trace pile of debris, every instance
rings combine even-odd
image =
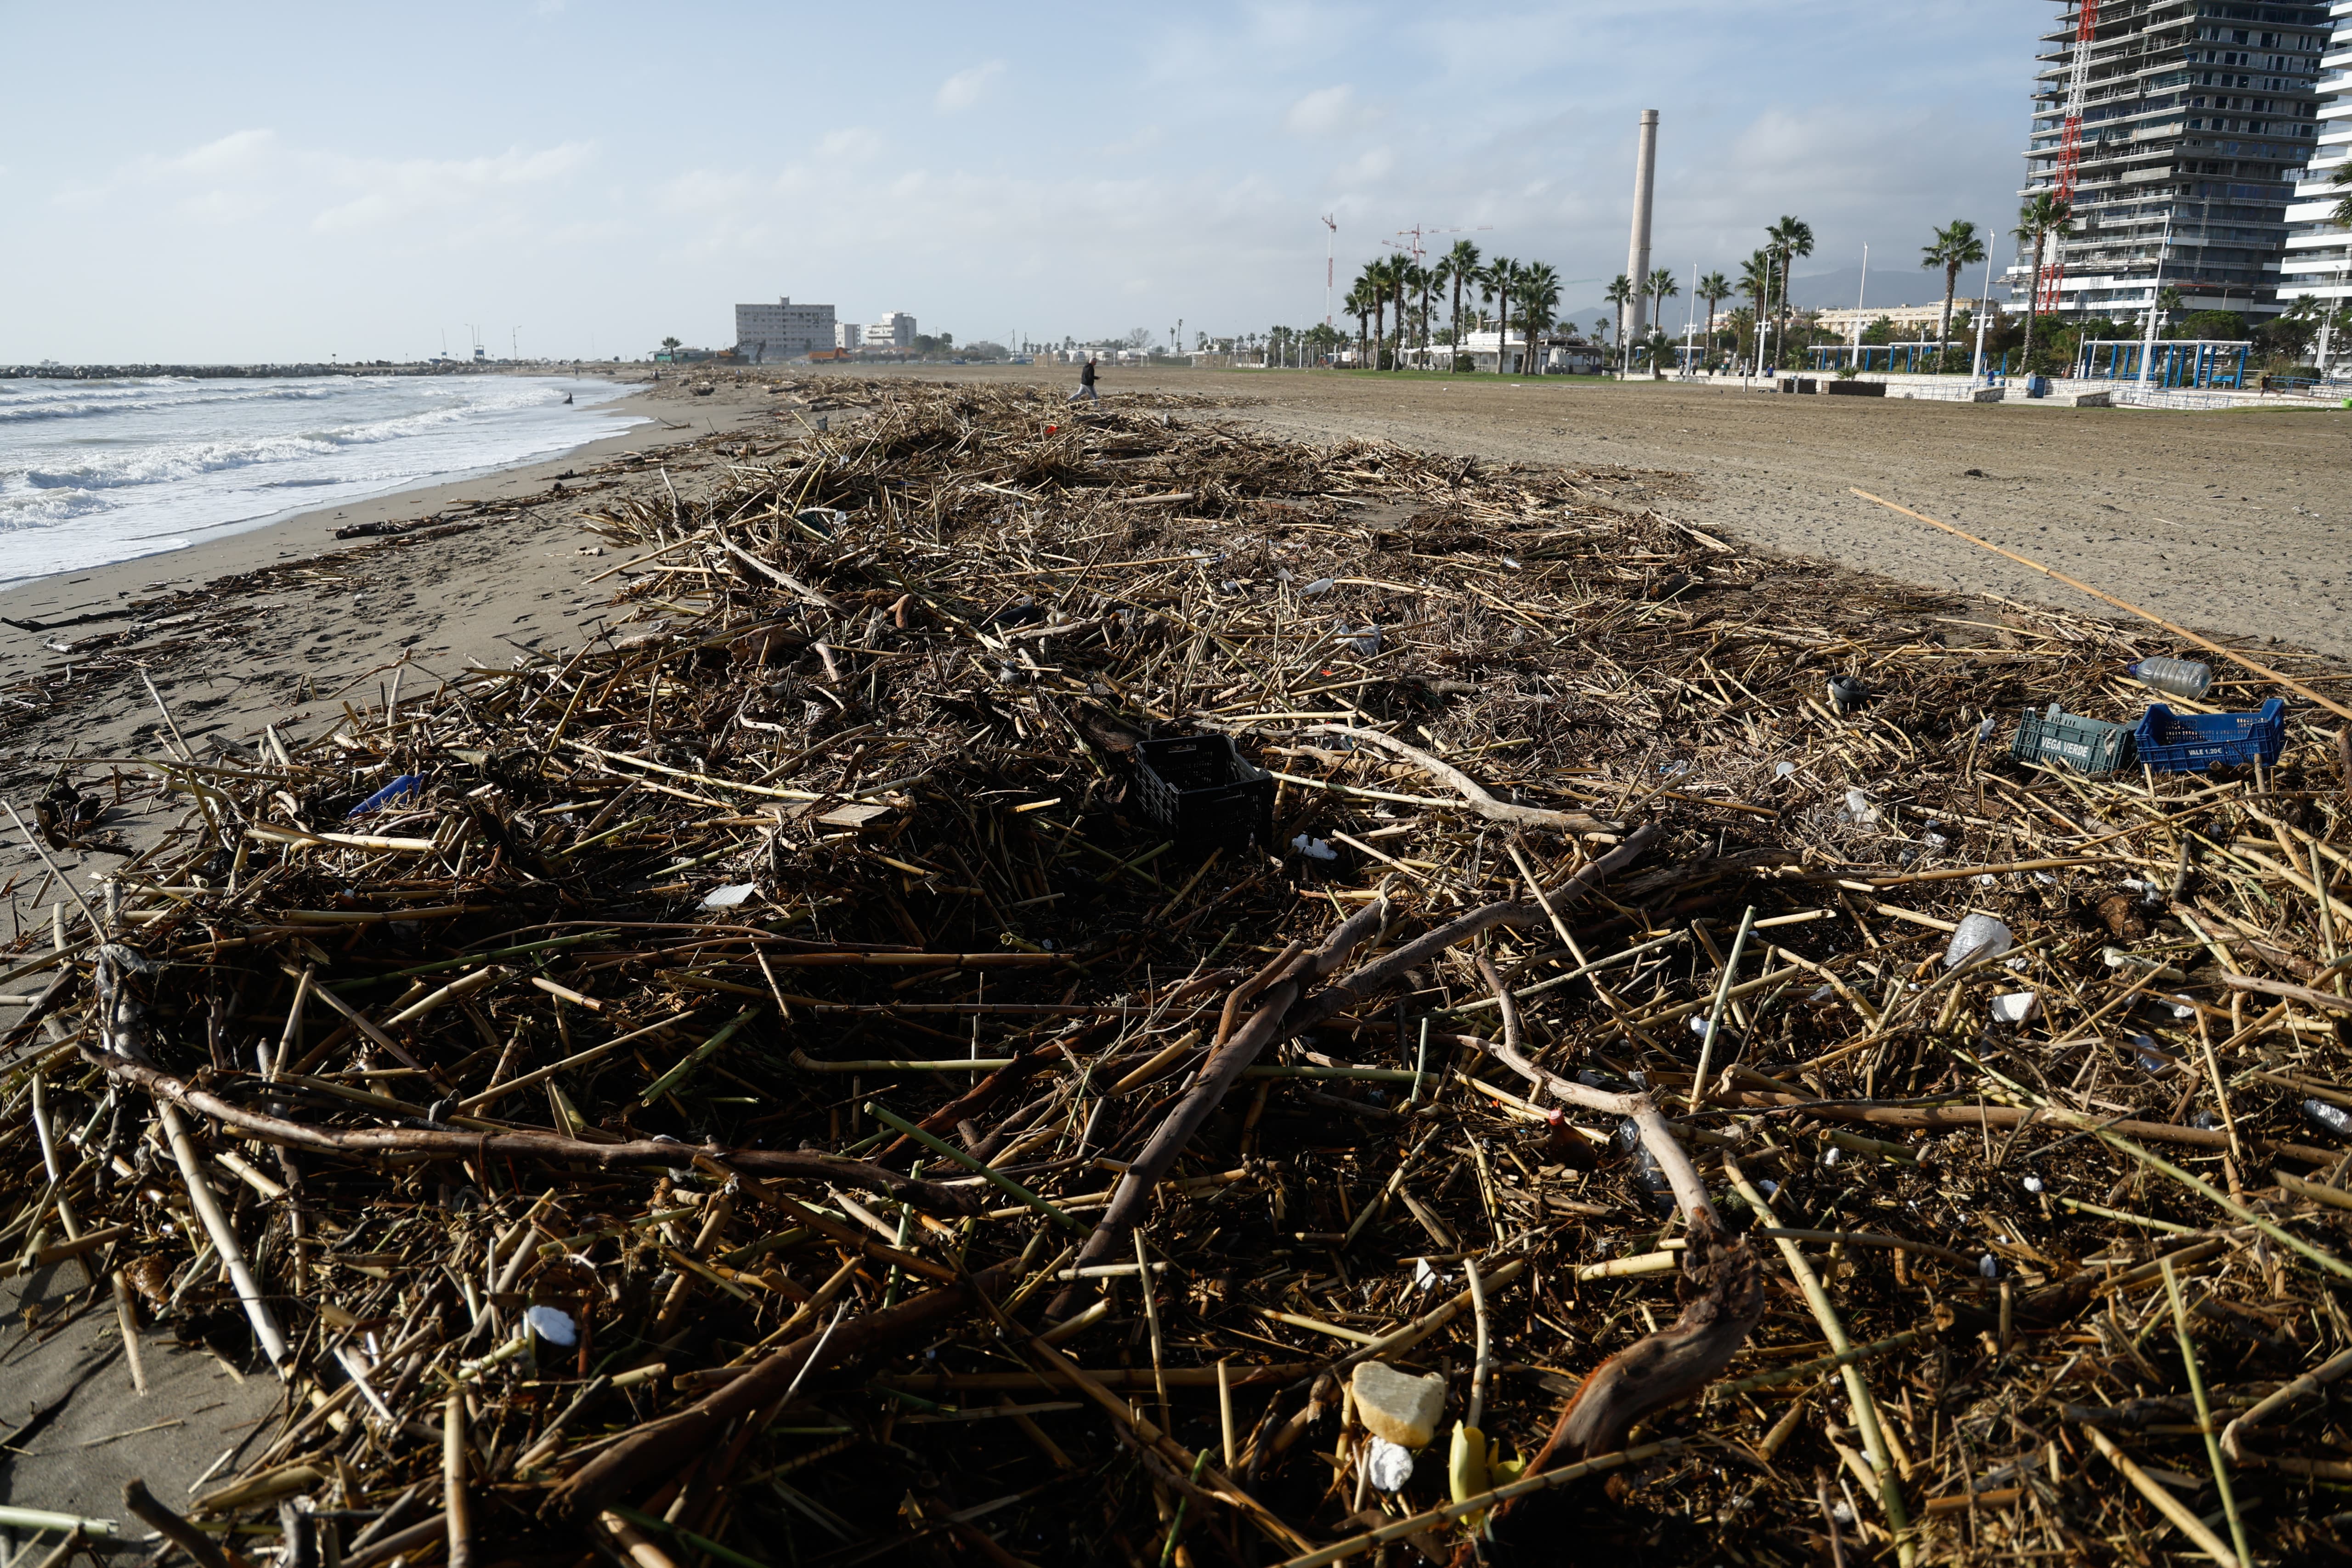
[[[158,755],[137,784],[184,799],[184,827],[15,947],[0,981],[43,987],[8,1035],[0,1090],[16,1268],[88,1271],[87,1310],[120,1313],[131,1378],[150,1324],[278,1371],[294,1394],[181,1510],[139,1494],[139,1515],[207,1563],[276,1548],[281,1563],[578,1563],[584,1540],[640,1563],[1550,1562],[1561,1531],[1649,1561],[2303,1559],[2342,1536],[2347,1431],[2326,1384],[2345,1370],[2352,864],[2334,734],[2298,700],[2273,765],[2094,778],[2010,759],[2021,711],[2134,707],[2131,631],[2035,607],[1917,593],[1738,550],[1670,516],[1606,503],[1618,474],[1509,469],[1360,441],[1321,449],[1266,438],[1187,398],[1076,413],[1035,390],[887,383],[848,423],[734,465],[706,493],[599,499],[627,615],[598,640],[209,760]],[[110,810],[65,771],[39,814],[52,847],[103,831]]]

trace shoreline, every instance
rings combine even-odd
[[[614,584],[590,582],[614,563],[581,519],[586,503],[675,482],[722,458],[709,449],[739,434],[765,447],[781,402],[761,384],[720,386],[707,399],[665,380],[611,405],[653,420],[543,459],[314,510],[168,552],[20,584],[0,595],[0,787],[24,810],[62,758],[161,756],[180,743],[203,755],[255,742],[268,723],[297,733],[312,719],[342,719],[342,703],[375,704],[379,673],[407,664],[409,689],[474,666],[506,667],[575,645],[609,614]],[[336,540],[334,529],[369,523],[412,523],[411,532]],[[0,858],[0,872],[42,874],[23,849]],[[92,871],[114,863],[103,855],[80,859]],[[171,718],[150,698],[142,679],[152,680]]]

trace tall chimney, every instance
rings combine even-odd
[[[1624,309],[1620,342],[1629,344],[1640,339],[1645,328],[1647,296],[1644,292],[1651,265],[1651,236],[1654,179],[1659,110],[1644,110],[1640,114],[1632,224],[1627,276],[1635,292]]]

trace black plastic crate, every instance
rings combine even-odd
[[[1252,842],[1270,844],[1275,783],[1271,774],[1244,760],[1229,736],[1207,734],[1139,742],[1135,750],[1142,809],[1181,844],[1237,847]]]

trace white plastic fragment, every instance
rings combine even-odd
[[[1987,1279],[1998,1279],[2000,1272],[1998,1261],[1994,1255],[1987,1253],[1981,1256],[1979,1264],[1979,1270],[1981,1277]]]
[[[1398,1492],[1412,1478],[1415,1462],[1413,1454],[1408,1449],[1376,1435],[1370,1442],[1366,1459],[1367,1478],[1373,1488],[1384,1492]]]
[[[756,885],[751,883],[723,885],[715,889],[706,895],[700,904],[707,909],[730,909],[740,906],[753,897],[756,891]]]
[[[1306,585],[1301,592],[1307,596],[1318,596],[1328,593],[1336,584],[1336,580],[1328,577],[1316,579]]]
[[[2029,1194],[2039,1194],[2044,1191],[2044,1183],[2037,1176],[2030,1174],[2023,1178],[2022,1185]]]
[[[571,1315],[558,1308],[543,1305],[534,1305],[528,1309],[525,1315],[529,1328],[541,1339],[555,1346],[568,1348],[574,1346],[578,1340],[577,1325]]]
[[[1777,763],[1774,767],[1774,777],[1779,778],[1791,777],[1797,770],[1793,763],[1784,760]]]
[[[2021,1024],[2034,1016],[2039,1009],[2040,998],[2037,993],[2028,991],[2000,995],[1993,998],[1990,1007],[1990,1017],[1996,1022],[2013,1025]]]
[[[1339,858],[1338,852],[1324,839],[1311,838],[1302,832],[1292,839],[1291,847],[1311,858],[1325,861],[1336,861]]]

